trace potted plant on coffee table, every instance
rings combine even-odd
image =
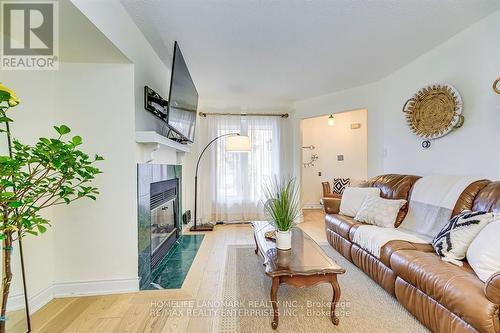
[[[299,215],[299,194],[297,184],[295,178],[282,178],[274,177],[273,179],[265,184],[263,189],[265,197],[264,210],[269,223],[275,227],[276,231],[276,247],[281,250],[286,250],[291,249],[291,230],[296,224],[296,220]]]

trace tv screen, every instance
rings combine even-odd
[[[169,98],[168,105],[168,117],[167,122],[170,128],[187,141],[193,142],[195,133],[196,116],[198,100],[198,94],[178,44],[175,42]]]

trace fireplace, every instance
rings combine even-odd
[[[152,278],[165,261],[168,252],[181,236],[182,194],[182,167],[178,165],[154,164],[146,163],[137,165],[138,195],[138,264],[140,284],[140,290],[152,289]]]
[[[151,269],[154,270],[175,242],[179,236],[178,228],[177,195],[178,179],[173,179],[169,180],[157,182],[151,184],[150,208],[151,220],[150,224],[151,242]]]

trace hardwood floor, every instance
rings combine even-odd
[[[252,229],[251,225],[223,225],[215,227],[215,231],[207,233],[181,289],[158,291],[143,291],[134,293],[54,299],[32,316],[32,326],[34,332],[57,333],[62,332],[90,332],[94,333],[127,332],[213,332],[216,322],[219,318],[212,316],[167,315],[163,312],[159,311],[164,302],[178,301],[183,311],[192,309],[192,303],[221,299],[221,287],[225,264],[227,246],[235,244],[254,245]],[[299,226],[320,244],[326,242],[324,227],[324,213],[319,210],[304,210],[304,222]]]

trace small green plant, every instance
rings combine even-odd
[[[0,84],[0,123],[5,127],[0,130],[6,137],[9,150],[8,155],[0,155],[0,238],[4,252],[3,262],[2,299],[0,318],[0,333],[4,333],[6,329],[5,325],[8,296],[12,279],[11,262],[11,254],[13,246],[13,242],[29,234],[35,236],[44,233],[50,225],[49,221],[40,214],[43,209],[53,206],[70,203],[81,198],[88,198],[95,200],[99,192],[97,188],[90,186],[96,175],[102,172],[93,165],[104,158],[98,155],[91,157],[77,148],[82,144],[82,138],[78,136],[67,137],[71,131],[66,125],[54,126],[56,134],[54,138],[40,138],[34,146],[26,145],[15,139],[11,139],[10,124],[13,120],[7,116],[8,110],[19,104],[19,100],[13,91]]]
[[[299,193],[295,178],[281,178],[275,177],[264,184],[263,189],[266,200],[264,204],[265,213],[268,220],[278,231],[287,231],[295,226],[295,221],[299,215],[300,211],[299,206]]]

